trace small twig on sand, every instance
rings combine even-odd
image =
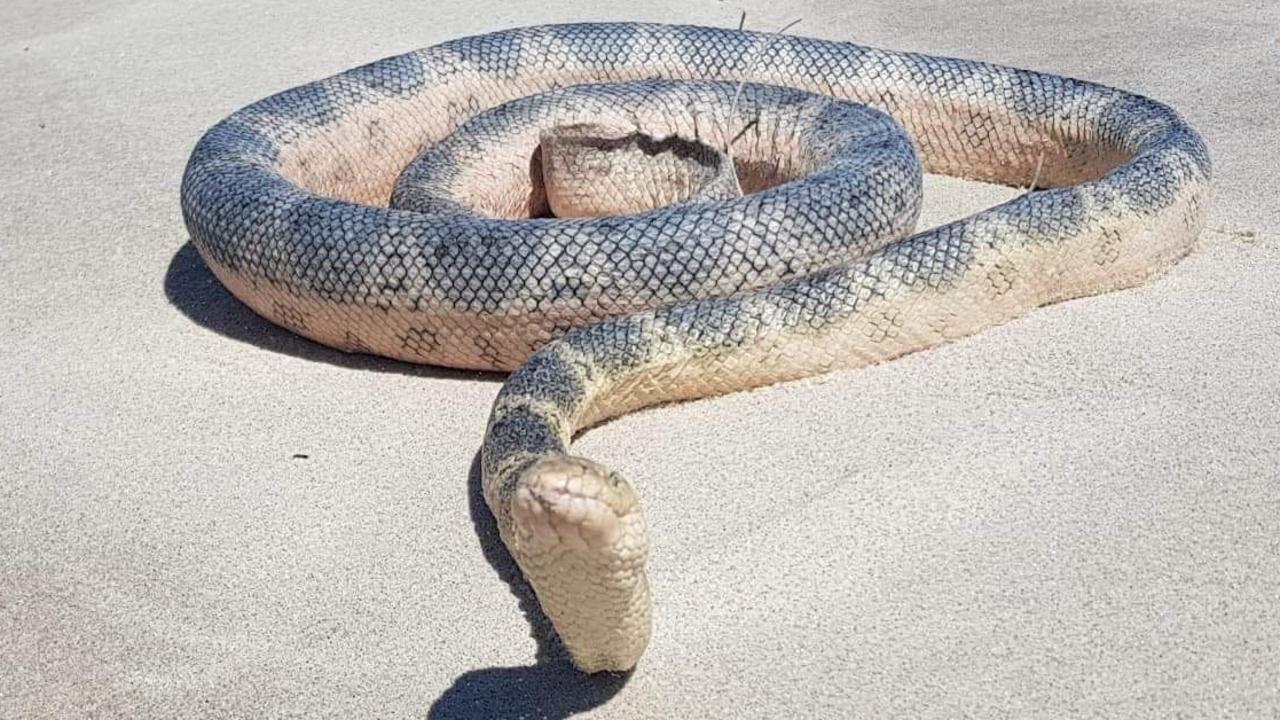
[[[747,81],[747,77],[753,74],[769,48],[788,30],[800,23],[802,19],[798,18],[777,29],[759,50],[747,68],[737,86],[731,103],[728,121],[731,125],[737,116],[737,110],[742,92]],[[724,152],[730,164],[729,168],[740,193],[741,186],[733,156],[732,147],[735,142],[758,122],[758,118],[745,126],[725,143]],[[742,30],[745,24],[746,12],[742,11],[738,29]]]
[[[743,126],[743,128],[728,141],[728,147],[730,147],[747,132],[759,123],[759,118],[756,117]],[[726,153],[728,153],[728,149],[726,149]]]
[[[1032,192],[1036,189],[1043,165],[1044,157],[1044,151],[1042,150],[1039,155],[1033,176],[1030,184],[1027,188],[1024,194],[1028,194]]]

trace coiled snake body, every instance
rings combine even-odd
[[[526,28],[466,38],[383,60],[270,97],[237,112],[208,131],[192,153],[182,184],[182,208],[193,242],[216,275],[240,300],[276,323],[330,346],[420,362],[514,370],[495,401],[481,455],[484,494],[509,548],[579,668],[588,671],[629,669],[638,661],[651,631],[644,520],[634,491],[618,474],[568,452],[573,434],[606,419],[654,404],[721,393],[885,360],[1005,322],[1041,305],[1136,285],[1164,271],[1191,249],[1210,201],[1210,160],[1201,138],[1172,109],[1146,98],[1082,81],[983,63],[879,50],[846,43],[687,26],[588,24]],[[633,128],[641,154],[671,150],[670,137],[721,146],[746,127],[733,152],[747,195],[737,199],[691,200],[615,217],[527,219],[546,212],[529,153],[537,144],[532,124],[590,122],[617,102],[630,108],[608,120]],[[919,199],[915,152],[928,172],[1041,189],[946,226],[910,235]],[[863,102],[900,122],[911,142],[898,142],[880,114],[845,101]],[[560,88],[547,103],[503,103]],[[700,82],[751,80],[734,105],[735,85]],[[486,171],[483,160],[497,152],[502,160]],[[394,188],[404,207],[387,207]]]

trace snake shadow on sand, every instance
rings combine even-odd
[[[463,673],[433,704],[428,714],[430,719],[475,718],[565,718],[607,703],[628,681],[630,673],[583,674],[573,667],[550,622],[541,610],[534,593],[500,539],[497,525],[484,500],[481,483],[480,456],[477,452],[470,469],[468,483],[470,515],[485,558],[510,589],[530,626],[530,632],[537,645],[535,664],[531,666],[481,669]]]
[[[352,369],[448,379],[500,382],[504,376],[498,373],[464,370],[413,364],[376,356],[343,352],[327,347],[279,327],[257,315],[227,291],[208,268],[189,240],[173,255],[164,278],[164,291],[169,302],[194,323],[229,338],[278,353]]]
[[[510,589],[530,625],[530,632],[537,645],[535,665],[487,668],[464,672],[430,707],[427,718],[566,718],[606,703],[626,684],[630,674],[603,673],[589,676],[574,669],[529,586],[500,540],[496,524],[483,499],[478,452],[470,469],[468,481],[469,511],[484,557]],[[456,379],[500,381],[503,375],[415,365],[373,356],[344,353],[321,345],[282,329],[257,315],[228,292],[207,267],[189,241],[172,258],[164,278],[164,293],[171,304],[196,324],[224,336],[271,351],[351,369]]]

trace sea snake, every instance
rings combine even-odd
[[[481,453],[484,494],[502,535],[577,667],[588,672],[634,668],[652,628],[644,519],[633,488],[615,472],[568,453],[572,436],[596,423],[641,408],[875,363],[977,332],[1050,303],[1134,286],[1162,273],[1192,249],[1211,199],[1209,154],[1201,138],[1173,109],[1151,99],[1084,81],[985,63],[876,49],[843,42],[691,26],[609,23],[532,27],[467,37],[379,61],[257,101],[210,128],[192,152],[182,183],[181,205],[192,242],[220,281],[261,316],[329,346],[412,361],[513,371],[495,401]],[[552,217],[543,146],[561,136],[541,132],[597,122],[613,134],[587,140],[602,181],[574,183],[571,168],[566,193],[600,189],[624,214],[576,218]],[[919,198],[919,157],[923,171],[1035,189],[963,220],[911,235]],[[698,195],[702,167],[728,155],[743,196]],[[662,179],[689,169],[685,192],[663,197]]]

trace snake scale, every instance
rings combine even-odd
[[[977,332],[1047,304],[1137,285],[1161,273],[1192,249],[1211,200],[1210,159],[1202,139],[1173,109],[1145,97],[1065,77],[970,61],[874,49],[848,43],[702,27],[612,23],[530,27],[464,38],[376,62],[254,102],[211,128],[193,150],[181,186],[182,209],[193,243],[219,280],[253,310],[282,326],[332,347],[426,363],[513,370],[495,400],[481,454],[484,495],[506,543],[579,669],[590,672],[633,668],[647,644],[651,624],[645,520],[633,489],[619,474],[568,451],[573,434],[603,421],[654,404],[713,395],[882,361]],[[746,195],[728,199],[681,199],[613,217],[550,218],[534,168],[538,123],[582,123],[612,113],[605,123],[629,128],[632,154],[658,156],[684,143],[719,146],[741,132],[733,151]],[[911,235],[918,203],[917,155],[923,171],[1037,189],[957,222]],[[884,126],[888,116],[905,129],[905,144]]]

